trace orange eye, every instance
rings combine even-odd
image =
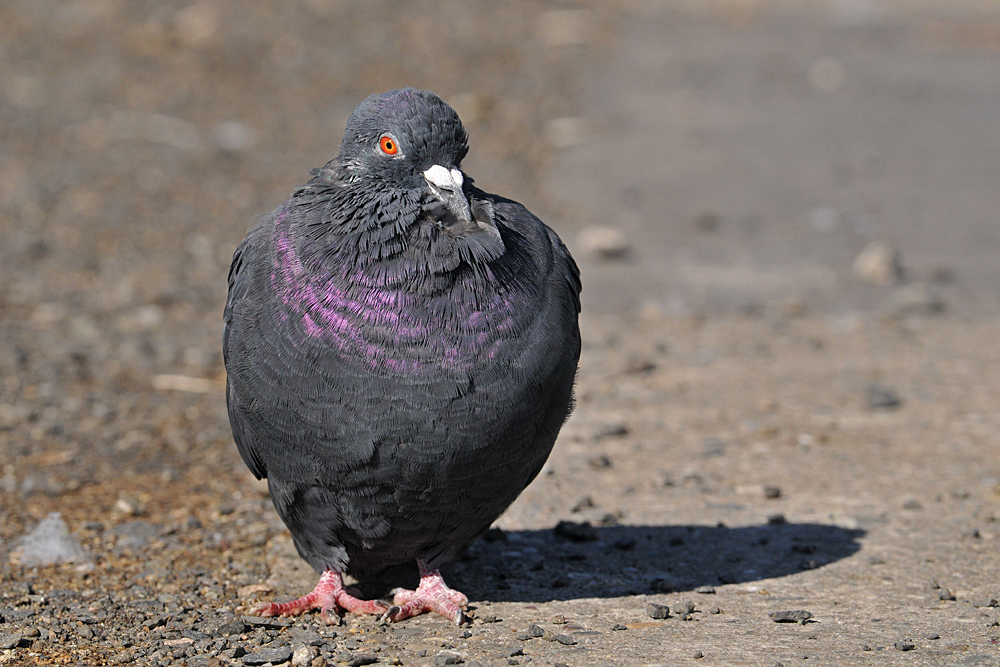
[[[398,145],[392,137],[388,136],[383,136],[380,140],[380,147],[383,152],[388,155],[394,155],[398,153]]]

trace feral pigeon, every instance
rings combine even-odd
[[[229,274],[224,337],[228,408],[234,438],[241,456],[257,478],[267,478],[271,499],[301,555],[322,577],[313,592],[292,602],[263,604],[255,610],[264,616],[296,614],[310,610],[376,614],[389,623],[433,610],[460,624],[467,596],[446,586],[439,569],[459,557],[538,475],[569,412],[580,349],[578,268],[557,235],[519,203],[478,190],[460,168],[468,149],[466,132],[456,113],[434,93],[407,88],[367,97],[349,118],[339,154],[253,229],[236,250]],[[397,590],[391,606],[359,599],[345,591],[342,572],[362,578],[415,558],[422,578],[416,590]]]

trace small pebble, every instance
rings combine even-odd
[[[722,611],[720,607],[714,606],[708,609],[708,613],[711,615],[717,615],[722,613]]]
[[[953,601],[957,599],[948,588],[942,587],[939,592],[939,596],[940,600],[945,601]]]
[[[908,642],[902,641],[900,642],[896,642],[894,645],[895,648],[900,651],[910,651],[916,648],[915,644]]]
[[[628,629],[626,625],[622,624],[616,624],[611,627],[612,632],[613,631],[621,631],[626,630]]]
[[[555,535],[569,540],[574,542],[597,541],[598,537],[597,530],[588,522],[577,523],[566,521],[560,521],[553,530]]]
[[[513,648],[515,649],[511,649],[508,653],[508,657],[514,657],[523,655],[523,649],[521,648]]]
[[[277,630],[290,626],[295,622],[290,619],[278,617],[264,617],[244,615],[239,618],[246,624],[251,626]]]
[[[315,650],[310,646],[300,646],[293,651],[291,659],[291,663],[293,667],[306,667],[311,664],[314,657],[316,657]]]
[[[22,633],[2,633],[0,636],[0,649],[5,650],[13,649],[19,645],[23,639]]]
[[[629,434],[630,430],[627,424],[620,422],[605,423],[597,429],[594,434],[594,438],[599,440],[600,439],[612,437],[621,437]]]
[[[571,512],[576,513],[581,511],[585,509],[590,509],[596,507],[591,497],[587,496],[584,496],[577,501],[571,509]]]
[[[799,623],[803,625],[809,620],[813,618],[812,612],[802,610],[787,610],[769,613],[769,617],[776,623]]]
[[[648,616],[654,619],[665,619],[669,617],[669,606],[655,603],[648,603],[646,606],[646,612]]]
[[[289,661],[292,657],[293,652],[290,647],[283,647],[265,648],[250,653],[243,657],[243,663],[246,665],[264,665],[265,663],[280,664]]]
[[[861,281],[872,286],[883,287],[892,285],[899,281],[902,271],[899,252],[895,249],[880,241],[873,241],[857,257],[853,264],[853,273]]]
[[[704,653],[701,651],[697,651],[692,654],[693,659],[700,659],[704,657]]]
[[[889,410],[899,408],[902,404],[902,400],[894,390],[890,388],[873,384],[868,387],[866,395],[866,399],[869,409],[878,410]]]
[[[940,634],[936,633],[933,633],[928,635],[925,637],[929,640],[935,640],[940,639]]]
[[[623,231],[615,227],[593,226],[583,229],[578,237],[578,241],[584,252],[591,255],[597,259],[606,260],[620,260],[626,258],[631,250],[631,244]]]
[[[461,656],[459,654],[450,652],[443,652],[436,655],[434,659],[434,663],[435,667],[442,667],[446,665],[451,665],[458,664],[462,662]]]
[[[763,491],[765,498],[770,499],[776,499],[781,498],[782,494],[781,488],[776,486],[768,485],[764,487]]]
[[[695,592],[701,594],[715,594],[716,592],[715,587],[708,585],[704,585],[706,586],[701,586],[695,589]]]
[[[563,614],[559,614],[552,617],[550,623],[558,625],[562,625],[567,623],[567,620]]]
[[[589,459],[588,464],[591,468],[595,470],[608,469],[612,467],[612,463],[610,459],[607,455],[600,455]]]
[[[695,604],[691,601],[685,601],[675,608],[676,613],[681,614],[688,614],[693,613],[696,609]]]
[[[650,373],[657,368],[656,362],[647,357],[641,356],[630,356],[626,362],[624,368],[624,373],[631,375],[638,375]]]
[[[321,646],[326,643],[331,639],[337,636],[336,632],[332,632],[325,638],[321,636],[316,632],[311,630],[305,630],[295,635],[292,641],[293,645],[298,645]]]

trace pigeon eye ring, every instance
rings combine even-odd
[[[379,140],[379,146],[383,153],[390,156],[394,156],[398,154],[398,143],[390,134],[383,134]]]

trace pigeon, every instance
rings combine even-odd
[[[467,134],[456,112],[433,92],[405,88],[367,97],[349,117],[339,154],[251,230],[235,251],[229,274],[223,342],[229,418],[240,457],[258,479],[266,478],[273,506],[289,530],[298,553],[321,575],[313,592],[290,602],[260,604],[254,611],[262,616],[293,615],[318,608],[326,622],[339,622],[341,612],[380,615],[387,624],[431,611],[462,624],[467,596],[447,586],[439,571],[467,551],[540,472],[570,411],[580,351],[580,278],[577,266],[558,235],[519,203],[478,189],[460,167],[468,151]],[[395,590],[391,605],[361,599],[344,587],[344,573],[363,580],[393,565],[416,561],[421,578],[416,590]]]

